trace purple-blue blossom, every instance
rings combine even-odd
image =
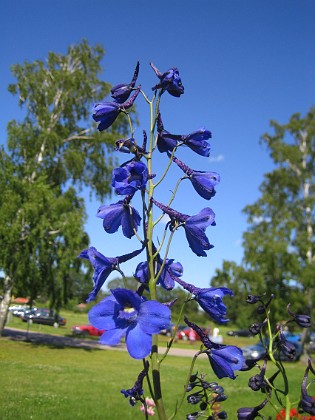
[[[214,372],[219,379],[226,377],[233,379],[237,378],[233,372],[241,369],[244,363],[244,358],[241,349],[235,346],[223,345],[212,342],[200,327],[199,327],[185,317],[184,318],[185,323],[195,331],[199,336],[203,344],[206,348],[205,352],[208,357],[212,368]]]
[[[114,204],[100,206],[98,210],[97,217],[103,219],[103,227],[106,232],[110,234],[117,232],[118,228],[122,225],[122,231],[124,236],[130,239],[135,233],[140,225],[141,218],[137,210],[128,203],[128,199],[124,199],[126,200],[121,200]]]
[[[238,417],[236,418],[239,420],[252,420],[256,419],[259,415],[259,411],[263,409],[268,402],[268,399],[265,399],[260,405],[253,407],[245,407],[238,409],[237,414]]]
[[[146,165],[142,161],[131,160],[118,168],[114,168],[112,176],[112,186],[117,194],[122,195],[133,195],[136,191],[144,189],[148,180],[148,170]]]
[[[215,226],[215,214],[211,208],[205,208],[200,211],[197,215],[191,216],[183,214],[174,210],[169,207],[162,204],[158,202],[152,198],[152,202],[158,207],[165,213],[169,215],[171,219],[171,228],[176,228],[180,226],[184,227],[185,232],[188,243],[193,252],[198,256],[206,256],[205,250],[209,250],[214,247],[209,241],[205,233],[206,228],[211,225],[211,226]]]
[[[138,61],[133,76],[133,77],[130,83],[128,84],[119,84],[115,86],[111,89],[111,95],[113,99],[119,103],[124,103],[129,97],[135,85],[138,76],[140,63]]]
[[[111,291],[111,295],[108,296],[92,308],[89,312],[89,319],[91,324],[96,328],[106,330],[100,338],[100,343],[113,346],[118,344],[123,337],[126,336],[126,345],[130,356],[136,359],[142,359],[148,356],[151,352],[152,340],[152,335],[157,334],[162,330],[170,327],[171,313],[169,308],[161,303],[153,300],[146,300],[135,292],[126,289],[118,288]]]
[[[315,372],[312,366],[311,360],[309,358],[308,360],[308,365],[305,371],[301,387],[301,399],[299,403],[299,408],[303,410],[305,412],[312,415],[315,415],[315,398],[307,393],[307,385],[309,372],[310,370],[314,376]]]
[[[214,172],[197,171],[190,168],[179,159],[173,155],[173,160],[183,171],[191,182],[196,192],[204,199],[209,200],[216,194],[215,187],[220,181],[220,176],[218,173]],[[172,156],[168,153],[169,157]]]
[[[199,288],[191,284],[187,283],[182,280],[178,278],[173,277],[175,281],[191,294],[193,294],[196,300],[207,314],[210,315],[213,320],[220,323],[225,323],[229,321],[226,317],[227,309],[222,299],[226,295],[233,296],[233,292],[228,288],[224,287],[214,288]]]
[[[161,89],[161,93],[168,90],[168,93],[175,97],[181,96],[184,92],[184,87],[182,84],[178,69],[176,67],[170,68],[167,72],[162,73],[151,63],[149,63],[157,76],[161,81],[153,87],[152,86],[152,90]]]
[[[102,254],[94,247],[91,247],[87,249],[82,251],[79,256],[81,258],[87,259],[91,264],[94,270],[93,278],[94,286],[92,291],[87,298],[86,302],[90,302],[94,300],[101,288],[104,284],[111,272],[118,269],[120,263],[125,262],[135,257],[141,253],[143,249],[143,247],[140,249],[128,254],[113,258],[106,257]]]
[[[176,262],[172,259],[167,259],[161,273],[156,284],[160,284],[164,289],[168,290],[172,290],[175,285],[174,277],[179,278],[183,273],[183,268],[180,262]],[[146,261],[138,264],[134,276],[138,281],[144,284],[148,283],[148,264]],[[156,271],[159,272],[162,265],[163,260],[158,256],[157,267]]]
[[[210,155],[211,147],[207,140],[211,138],[212,135],[210,131],[202,128],[187,135],[172,134],[166,130],[164,128],[162,120],[159,113],[158,120],[158,130],[157,145],[158,149],[161,153],[166,152],[172,152],[175,147],[183,145],[187,146],[196,153],[202,156],[209,157]]]
[[[107,101],[100,103],[96,104],[93,109],[93,113],[92,118],[97,122],[99,122],[98,129],[100,132],[110,127],[114,122],[120,113],[131,107],[139,93],[141,87],[138,87],[135,92],[129,100],[121,104],[114,102]]]

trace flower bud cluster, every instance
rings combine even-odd
[[[201,374],[199,377],[197,373],[190,377],[190,381],[186,389],[187,393],[195,390],[187,396],[187,402],[190,404],[195,405],[199,404],[199,411],[187,414],[186,419],[197,419],[200,417],[204,417],[206,413],[213,413],[206,418],[211,419],[223,419],[227,418],[226,412],[221,410],[221,402],[225,401],[227,397],[224,393],[224,389],[216,382],[208,382],[203,379],[205,375]]]

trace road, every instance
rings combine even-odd
[[[3,334],[3,338],[15,341],[23,341],[30,342],[34,344],[46,344],[55,347],[71,347],[87,349],[96,348],[94,349],[111,350],[115,349],[121,351],[126,351],[126,345],[121,343],[117,346],[113,347],[100,344],[96,341],[80,337],[58,336],[60,335],[48,334],[23,330],[12,328],[5,328]],[[170,348],[169,355],[173,356],[192,357],[196,354],[197,350],[191,349]],[[167,349],[160,347],[161,353]]]

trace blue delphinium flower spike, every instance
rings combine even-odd
[[[196,300],[207,314],[211,316],[214,321],[221,323],[225,323],[229,321],[229,319],[225,318],[227,311],[226,307],[221,299],[226,295],[233,296],[233,292],[228,288],[224,287],[214,288],[199,288],[191,284],[185,282],[177,277],[173,277],[174,280],[186,290],[193,294]]]
[[[138,87],[135,92],[132,96],[128,101],[121,104],[114,102],[106,101],[108,102],[99,103],[94,106],[93,113],[93,119],[97,122],[99,122],[98,129],[100,132],[110,127],[114,122],[120,113],[131,107],[133,104],[140,91],[140,87]]]
[[[205,199],[210,200],[216,194],[215,187],[220,181],[220,176],[218,173],[214,172],[197,171],[190,168],[180,160],[177,157],[173,156],[173,160],[183,171],[191,182],[195,190],[199,195]],[[168,153],[169,157],[172,156]]]
[[[143,162],[139,161],[131,160],[118,168],[114,168],[112,176],[112,186],[117,194],[122,195],[130,195],[135,193],[136,191],[144,189],[148,180],[148,171],[147,167]]]
[[[152,202],[158,207],[165,213],[169,215],[171,219],[171,226],[172,228],[172,223],[177,221],[179,225],[183,226],[185,231],[186,237],[190,247],[194,253],[198,256],[205,256],[207,255],[204,250],[208,250],[214,247],[211,245],[205,233],[206,228],[210,225],[213,226],[215,225],[215,215],[212,209],[208,208],[202,209],[197,215],[191,216],[180,213],[173,209],[158,202],[152,198]]]
[[[126,200],[121,200],[114,204],[100,206],[98,210],[97,217],[103,219],[103,225],[104,229],[107,233],[111,234],[116,232],[121,225],[122,227],[122,231],[124,236],[130,239],[135,233],[140,225],[141,218],[137,210],[130,205],[127,198]]]
[[[170,326],[170,317],[171,313],[169,308],[161,303],[153,300],[146,300],[135,292],[126,289],[118,288],[111,291],[111,295],[107,297],[89,311],[89,319],[92,325],[97,328],[106,330],[100,338],[100,343],[110,345],[117,345],[123,336],[126,336],[126,341],[127,349],[131,357],[138,359],[142,359],[150,354],[152,343],[152,334],[157,334],[162,330]]]
[[[117,269],[120,263],[125,262],[137,256],[143,251],[144,247],[129,254],[126,254],[118,257],[112,258],[105,257],[104,255],[97,251],[96,247],[90,247],[80,253],[79,257],[89,260],[92,265],[94,270],[93,279],[94,283],[94,287],[92,291],[87,298],[86,302],[90,302],[94,300],[101,288],[104,284],[111,272]]]
[[[115,86],[111,89],[111,95],[114,100],[121,104],[122,103],[126,101],[129,97],[135,85],[138,76],[140,63],[138,61],[137,63],[132,80],[129,84],[119,84]]]
[[[244,363],[244,358],[241,349],[235,346],[223,345],[212,342],[200,327],[199,327],[185,317],[184,318],[185,323],[195,331],[199,335],[200,339],[206,348],[207,349],[205,352],[208,357],[213,370],[217,377],[220,379],[224,377],[228,377],[232,379],[236,378],[234,371],[241,369]]]
[[[151,88],[154,90],[161,89],[162,93],[167,90],[172,96],[177,97],[181,96],[184,92],[184,87],[182,84],[178,69],[174,67],[170,69],[164,73],[162,73],[155,67],[153,63],[150,63],[150,65],[159,79],[160,79],[160,83]]]

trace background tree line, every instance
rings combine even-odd
[[[228,304],[230,317],[241,327],[246,327],[251,316],[252,307],[244,305],[248,293],[260,295],[264,293],[276,295],[272,315],[277,320],[287,319],[286,307],[288,303],[293,303],[295,312],[314,314],[315,260],[314,234],[315,230],[315,108],[311,108],[305,116],[295,113],[286,124],[281,125],[271,120],[272,133],[263,135],[261,140],[274,163],[274,170],[266,174],[260,188],[260,196],[256,202],[247,206],[243,210],[247,217],[248,228],[243,235],[243,244],[244,256],[241,266],[231,261],[224,261],[222,267],[210,281],[213,286],[223,285],[231,288],[238,297]]]
[[[27,62],[12,66],[12,72],[16,79],[15,83],[9,86],[9,91],[18,97],[20,105],[24,111],[23,121],[12,120],[8,124],[7,147],[0,150],[0,218],[0,270],[4,273],[2,297],[0,307],[0,332],[4,326],[8,307],[12,294],[30,297],[31,301],[40,295],[49,299],[51,308],[57,309],[70,298],[82,299],[91,285],[91,274],[83,269],[82,260],[76,258],[80,251],[88,246],[89,238],[84,229],[86,218],[84,201],[79,194],[84,187],[102,199],[111,192],[110,185],[113,163],[112,150],[116,139],[127,132],[125,122],[120,119],[102,136],[91,124],[90,108],[97,101],[103,100],[110,90],[110,85],[100,79],[103,48],[99,45],[92,47],[85,40],[77,45],[70,46],[66,54],[49,53],[46,61]]]

